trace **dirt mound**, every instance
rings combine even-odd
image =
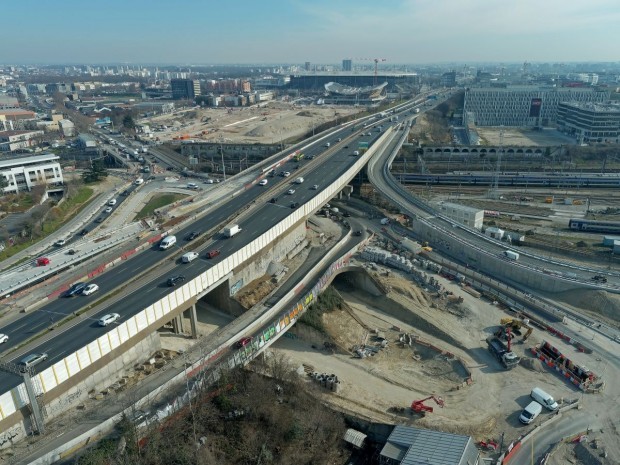
[[[309,111],[301,111],[297,113],[296,116],[307,117],[312,117],[316,115],[313,112]]]
[[[613,294],[600,290],[572,290],[553,295],[554,298],[574,308],[595,314],[603,317],[616,326],[620,325],[620,295]]]

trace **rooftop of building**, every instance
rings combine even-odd
[[[386,444],[381,451],[381,455],[399,462],[403,465],[457,465],[471,463],[475,463],[478,453],[470,436],[461,435],[417,428],[397,425],[390,435]]]
[[[0,111],[0,115],[33,115],[36,114],[32,111],[26,110],[19,108],[10,108],[8,109],[1,109]]]
[[[519,84],[511,85],[509,84],[505,86],[488,86],[488,85],[477,87],[473,86],[467,89],[469,92],[487,92],[491,91],[498,92],[525,92],[540,91],[542,92],[547,91],[570,92],[582,92],[586,91],[591,92],[595,91],[608,92],[608,89],[600,89],[596,87],[561,87],[553,85],[523,85]]]
[[[293,73],[290,75],[297,77],[331,76],[340,77],[363,77],[374,78],[374,71],[368,71],[359,72],[351,71],[318,71],[316,72],[303,72]],[[418,76],[418,74],[413,72],[393,72],[377,71],[377,77],[411,77]]]
[[[620,103],[604,103],[582,102],[563,102],[562,105],[567,106],[578,109],[591,111],[595,112],[616,113],[620,113]]]
[[[22,135],[32,133],[40,133],[43,131],[39,130],[8,130],[6,131],[0,131],[0,137],[6,137]]]
[[[0,160],[0,169],[5,168],[9,168],[17,166],[21,166],[25,164],[32,164],[48,162],[56,161],[60,159],[60,157],[56,155],[52,154],[44,154],[40,155],[35,155],[24,157],[18,157]]]

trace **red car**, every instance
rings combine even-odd
[[[36,266],[46,266],[50,264],[50,259],[46,257],[40,257],[36,259]]]
[[[237,348],[241,348],[246,346],[251,343],[252,339],[252,337],[244,337],[235,344]]]
[[[210,250],[209,252],[208,250],[206,254],[207,258],[213,258],[219,255],[220,253],[220,251],[218,250]]]

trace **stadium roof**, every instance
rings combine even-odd
[[[334,82],[330,82],[324,85],[326,91],[332,93],[344,95],[353,96],[361,94],[365,95],[372,94],[378,94],[388,85],[387,81],[375,86],[353,87]]]

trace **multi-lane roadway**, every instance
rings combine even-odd
[[[304,150],[306,158],[315,157],[315,159],[302,161],[296,170],[297,163],[289,162],[281,168],[292,173],[288,178],[277,176],[268,178],[267,186],[252,186],[197,221],[175,233],[179,240],[176,246],[161,252],[156,245],[115,267],[113,273],[105,273],[94,280],[100,287],[99,292],[87,297],[59,298],[36,311],[0,329],[0,332],[10,336],[9,342],[0,347],[3,352],[26,341],[45,330],[52,324],[97,301],[100,296],[128,283],[137,275],[178,252],[180,247],[192,251],[191,242],[184,241],[184,237],[192,231],[211,232],[212,236],[201,249],[201,258],[185,265],[179,263],[175,268],[162,275],[154,272],[151,280],[141,288],[133,292],[112,308],[106,307],[85,319],[75,319],[69,324],[58,327],[56,336],[43,344],[30,348],[29,352],[46,352],[50,357],[36,368],[39,372],[100,336],[106,330],[97,326],[97,320],[105,314],[113,311],[121,315],[121,322],[171,292],[166,283],[168,277],[175,274],[182,274],[189,280],[267,231],[272,225],[290,215],[292,203],[303,204],[330,184],[358,159],[353,154],[359,142],[373,143],[381,134],[377,130],[365,129],[365,137],[347,127],[331,133],[329,137]],[[219,231],[220,227],[229,221],[232,212],[240,211],[257,201],[251,214],[239,221],[242,232],[230,239],[223,239]],[[4,392],[20,383],[22,379],[15,375],[5,375],[0,380],[0,392]],[[206,260],[204,250],[220,249],[220,256]],[[291,184],[297,176],[304,176],[303,184]],[[18,361],[21,357],[9,357],[7,361]],[[273,197],[279,198],[274,204],[268,201]],[[296,189],[292,195],[285,193],[292,188]],[[330,148],[324,146],[329,140]],[[314,184],[319,186],[317,190],[313,189]]]

